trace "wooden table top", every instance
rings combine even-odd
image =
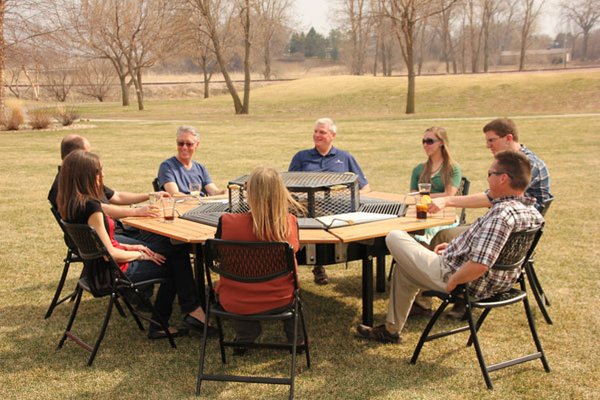
[[[405,217],[391,219],[334,228],[328,230],[320,229],[300,229],[300,243],[323,244],[347,243],[381,237],[393,230],[416,231],[435,226],[452,224],[455,219],[455,209],[447,209],[442,213],[428,215],[427,220],[416,220],[414,207],[410,206]],[[125,224],[140,229],[151,232],[187,243],[203,243],[206,239],[213,238],[216,231],[216,227],[178,218],[171,223],[165,223],[161,217],[130,217],[120,220]],[[376,198],[395,201],[404,201],[407,196],[397,194],[381,192],[370,192],[366,197]],[[187,201],[176,204],[177,211],[181,214],[198,205],[197,201]]]

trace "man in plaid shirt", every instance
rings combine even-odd
[[[418,289],[451,292],[460,284],[470,282],[470,293],[475,299],[485,298],[508,289],[516,282],[520,271],[495,271],[492,267],[511,233],[538,227],[543,223],[543,218],[534,206],[535,200],[523,195],[531,178],[531,166],[527,157],[521,152],[503,151],[495,154],[495,159],[488,173],[488,195],[492,198],[490,210],[469,227],[465,232],[451,242],[438,245],[433,251],[426,249],[404,231],[391,231],[386,238],[386,243],[397,264],[393,274],[386,323],[374,328],[363,325],[357,327],[359,335],[365,338],[385,343],[400,343],[400,334]]]

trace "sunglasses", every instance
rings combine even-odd
[[[182,147],[186,146],[188,147],[192,147],[197,143],[187,142],[183,142],[177,141],[177,146]]]
[[[440,141],[440,140],[429,138],[426,138],[422,139],[422,144],[432,145],[433,144]]]
[[[511,179],[513,179],[513,175],[508,172],[504,171],[488,171],[488,178],[492,175],[500,175],[505,174]]]

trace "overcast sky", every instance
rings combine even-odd
[[[336,3],[335,0],[296,0],[296,17],[300,25],[297,29],[306,33],[312,26],[320,33],[326,36],[335,26],[335,19],[331,14],[332,5]],[[561,0],[546,0],[543,10],[542,22],[539,31],[546,34],[553,36],[561,29],[558,23],[558,4]],[[333,20],[333,25],[329,22]]]

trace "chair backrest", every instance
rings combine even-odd
[[[210,271],[232,280],[249,283],[269,281],[289,274],[293,274],[295,287],[297,288],[297,280],[294,255],[292,247],[286,242],[246,242],[215,239],[208,239],[204,245],[204,252],[207,268],[207,279],[210,283]]]
[[[554,197],[549,197],[551,198],[547,199],[544,201],[539,209],[540,214],[543,216],[545,216],[550,206],[554,200]]]
[[[160,191],[160,182],[157,176],[156,178],[154,178],[152,182],[153,190],[157,192],[158,191]]]
[[[464,175],[461,179],[461,182],[457,191],[456,195],[460,196],[464,196],[469,194],[470,185],[470,181]],[[464,207],[461,211],[461,214],[459,220],[459,224],[463,225],[466,224],[466,210]]]
[[[100,297],[108,295],[112,293],[116,279],[126,279],[116,263],[100,239],[94,228],[86,224],[75,224],[67,223],[61,220],[61,223],[65,231],[75,245],[80,256],[83,260],[85,268],[82,273],[82,277],[86,282],[89,287],[91,293],[96,297]]]
[[[61,222],[61,217],[58,211],[52,204],[50,209],[57,223],[60,227],[63,233],[64,237],[64,241],[66,245],[71,252],[77,254],[78,256],[78,252],[77,247],[73,241],[67,233],[62,223]]]
[[[502,270],[510,270],[521,267],[526,260],[528,260],[533,253],[537,244],[543,233],[543,223],[541,226],[523,231],[516,232],[512,232],[501,251],[493,267],[491,268]]]

